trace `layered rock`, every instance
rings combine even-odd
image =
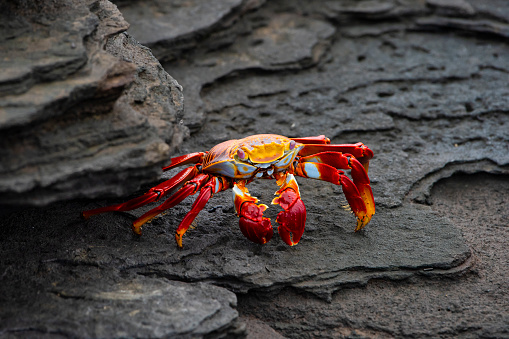
[[[107,1],[63,1],[34,3],[21,1],[1,4],[2,11],[0,48],[2,52],[0,83],[0,203],[44,205],[54,201],[73,198],[122,195],[158,177],[161,166],[182,140],[187,130],[179,123],[183,113],[183,99],[181,86],[165,72],[149,51],[123,33],[129,26],[116,7]]]
[[[376,152],[369,173],[378,211],[364,231],[353,233],[355,218],[339,206],[345,204],[341,188],[322,182],[297,178],[308,214],[305,233],[298,246],[287,247],[276,233],[277,206],[268,208],[265,215],[273,220],[275,235],[265,246],[250,243],[240,232],[229,192],[216,193],[185,235],[182,251],[174,243],[174,231],[193,203],[193,196],[144,226],[142,237],[132,237],[131,222],[155,205],[130,212],[101,215],[81,221],[79,211],[120,202],[128,198],[66,203],[4,215],[2,226],[7,231],[0,243],[0,277],[3,286],[0,334],[13,335],[32,330],[45,334],[61,331],[72,336],[243,336],[243,327],[237,323],[234,296],[212,282],[238,294],[239,309],[250,317],[257,317],[288,337],[389,336],[399,337],[476,336],[502,337],[507,334],[507,270],[503,264],[507,245],[505,199],[509,159],[507,74],[509,70],[506,36],[509,8],[501,1],[430,0],[426,1],[348,1],[246,1],[204,2],[118,1],[133,25],[128,32],[143,37],[142,22],[175,29],[158,29],[152,41],[145,40],[165,60],[164,67],[184,85],[187,112],[183,120],[194,132],[178,153],[204,151],[222,141],[256,133],[272,132],[292,136],[327,135],[336,143],[364,142]],[[123,60],[142,60],[147,54],[126,35],[121,34],[110,38],[104,48],[111,54],[124,45]],[[273,180],[251,182],[250,192],[268,205],[277,186]],[[126,86],[135,107],[156,105],[149,93]],[[445,192],[431,188],[452,175],[457,189]],[[146,119],[159,132],[172,130],[157,115]],[[471,175],[455,176],[459,173],[490,173],[487,181]],[[425,205],[443,199],[441,208]],[[85,319],[83,328],[75,327],[77,318]],[[99,309],[99,319],[86,311]],[[68,312],[71,322],[60,324]],[[190,15],[198,11],[204,20]],[[40,308],[52,316],[39,315]]]

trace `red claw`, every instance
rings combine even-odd
[[[278,231],[284,242],[291,246],[296,245],[300,240],[304,230],[306,219],[306,208],[299,195],[291,188],[286,188],[280,195],[279,197],[274,199],[273,204],[279,204],[284,210],[279,213],[276,220],[281,225],[278,227]]]
[[[263,211],[268,207],[265,205],[257,205],[251,202],[244,202],[241,207],[240,218],[239,223],[240,229],[244,236],[255,243],[264,244],[268,242],[273,237],[273,229],[269,218],[263,217]]]

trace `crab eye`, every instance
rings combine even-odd
[[[296,142],[293,140],[291,140],[289,145],[289,149],[292,150],[295,148]]]
[[[237,155],[239,159],[244,160],[246,159],[246,155],[245,153],[242,149],[238,149],[237,151]]]

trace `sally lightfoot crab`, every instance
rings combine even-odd
[[[368,224],[375,212],[375,206],[369,179],[367,173],[369,162],[374,153],[362,143],[334,145],[324,136],[292,138],[271,134],[259,134],[236,140],[229,140],[214,146],[209,152],[197,152],[172,158],[170,164],[163,168],[163,172],[182,165],[195,164],[180,172],[170,179],[158,184],[143,195],[123,203],[81,212],[84,218],[109,211],[129,211],[169,196],[162,204],[147,212],[133,222],[133,232],[140,235],[142,225],[164,211],[175,206],[187,197],[200,191],[191,209],[178,226],[175,237],[178,246],[182,248],[182,237],[198,214],[215,193],[231,188],[241,231],[248,239],[256,243],[265,244],[274,235],[270,219],[262,216],[268,205],[258,204],[257,198],[249,194],[246,185],[257,178],[274,179],[280,187],[271,203],[283,207],[276,220],[279,224],[278,231],[282,239],[290,246],[297,245],[304,231],[306,216],[306,209],[301,197],[295,176],[317,179],[341,185],[346,198],[357,219],[356,232]],[[342,170],[350,170],[353,181],[345,175]]]

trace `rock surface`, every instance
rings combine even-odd
[[[184,124],[194,133],[181,147],[179,154],[206,150],[224,140],[256,133],[277,133],[292,136],[328,135],[335,143],[364,142],[376,152],[369,171],[378,212],[364,231],[353,233],[354,217],[338,207],[344,204],[341,188],[315,181],[298,179],[308,213],[307,228],[299,245],[288,248],[277,235],[265,247],[251,243],[241,235],[229,192],[215,195],[184,238],[184,250],[177,250],[173,236],[177,225],[191,207],[192,197],[145,226],[141,238],[130,234],[130,223],[153,205],[131,212],[100,215],[83,222],[78,212],[128,199],[62,202],[47,207],[5,212],[1,224],[6,231],[0,242],[1,301],[2,335],[17,337],[34,328],[38,335],[83,337],[94,336],[179,336],[286,337],[505,337],[509,336],[507,244],[507,193],[509,189],[509,109],[507,79],[509,71],[506,35],[509,19],[509,6],[500,1],[477,2],[464,0],[392,1],[344,1],[256,1],[116,2],[132,26],[127,32],[152,48],[166,70],[182,84],[186,102]],[[41,317],[34,305],[43,305],[55,317],[71,303],[70,320],[81,315],[86,321],[82,327]],[[267,204],[277,187],[272,181],[254,181],[249,191]],[[122,46],[131,38],[120,34],[105,46]],[[177,300],[179,308],[201,312],[175,313],[169,300]],[[150,33],[145,27],[153,21],[155,27],[179,27]],[[278,209],[272,206],[265,212],[274,222]],[[161,132],[165,127],[155,116],[150,122]],[[127,61],[141,59],[133,52],[126,52]],[[109,307],[125,317],[117,319]],[[201,13],[203,20],[194,19],[193,13]],[[28,320],[16,317],[23,311]]]
[[[125,194],[145,183],[154,180],[160,173],[161,165],[181,142],[187,130],[180,123],[183,110],[183,98],[180,85],[164,71],[159,63],[148,50],[123,33],[129,26],[114,5],[106,1],[60,1],[35,3],[22,1],[2,3],[0,47],[2,51],[0,85],[0,203],[43,205],[56,201],[80,197],[112,196]]]
[[[218,337],[225,333],[238,334],[242,333],[242,328],[231,327],[239,315],[234,308],[236,304],[236,295],[224,289],[208,284],[190,284],[138,277],[110,280],[102,275],[98,269],[86,270],[79,269],[74,273],[79,277],[85,272],[88,280],[93,277],[98,280],[103,280],[103,284],[92,283],[86,284],[81,280],[74,284],[67,281],[58,281],[46,292],[36,298],[35,302],[14,305],[8,310],[12,314],[25,314],[22,318],[6,317],[6,322],[2,326],[11,330],[3,335],[20,335],[26,337],[38,337],[44,334],[71,337],[93,337],[97,338],[130,337],[199,337],[216,332]],[[51,270],[52,263],[48,262],[46,267]],[[31,312],[35,308],[37,312]]]
[[[296,293],[289,289],[268,298],[258,294],[239,295],[239,312],[248,320],[254,316],[289,338],[315,337],[340,338],[360,337],[365,338],[392,338],[397,337],[414,338],[433,337],[456,338],[505,338],[509,336],[508,291],[508,267],[509,253],[505,250],[509,244],[507,221],[509,214],[507,207],[507,195],[509,184],[507,176],[489,175],[482,173],[473,175],[459,174],[440,181],[434,186],[431,196],[433,210],[442,215],[447,215],[461,231],[467,244],[471,248],[475,264],[469,272],[459,276],[431,280],[426,277],[414,277],[404,281],[394,282],[383,280],[372,281],[363,288],[346,288],[333,295],[332,301],[328,303],[316,298]]]

